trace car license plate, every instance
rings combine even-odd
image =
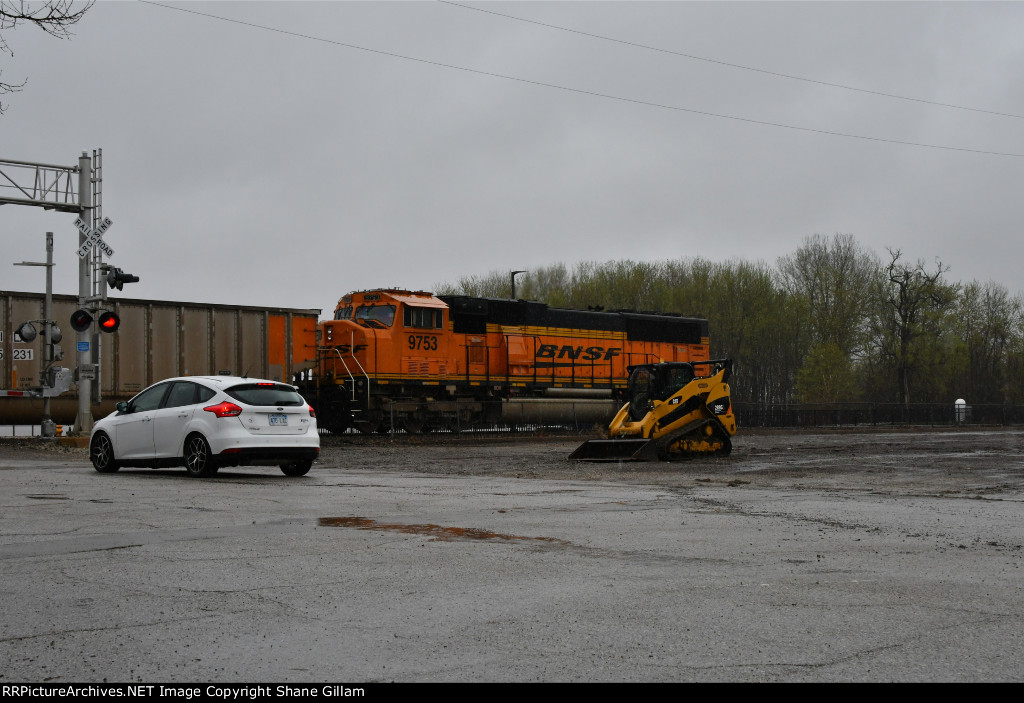
[[[288,418],[286,414],[271,414],[269,417],[269,424],[272,426],[284,426],[288,424]]]

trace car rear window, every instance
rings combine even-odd
[[[234,399],[252,406],[300,406],[306,403],[294,388],[286,384],[268,383],[249,383],[234,386],[225,390],[225,393]]]

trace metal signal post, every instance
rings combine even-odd
[[[91,402],[99,402],[99,329],[91,329],[92,314],[99,314],[106,299],[107,278],[99,274],[110,268],[102,263],[102,255],[112,256],[113,250],[101,238],[114,222],[102,216],[102,150],[93,150],[92,156],[83,151],[76,166],[65,166],[0,159],[0,205],[11,204],[24,205],[78,215],[75,225],[79,232],[78,253],[79,259],[79,310],[72,318],[72,326],[77,332],[77,351],[78,411],[74,425],[78,433],[89,433],[92,428]],[[117,314],[107,310],[101,329],[109,332],[118,329]],[[115,270],[118,290],[126,282],[139,281],[138,277]],[[46,325],[49,335],[51,324],[47,321]]]
[[[96,377],[96,369],[93,365],[92,354],[93,339],[88,326],[77,333],[78,403],[78,410],[74,425],[76,432],[91,432],[93,421],[90,404],[92,396],[92,382]],[[84,308],[92,301],[92,247],[85,247],[89,237],[86,232],[79,229],[79,252],[85,248],[84,254],[79,254],[79,307]],[[79,219],[92,218],[92,194],[93,176],[92,161],[85,151],[79,159],[79,182],[78,186],[80,211]]]
[[[101,401],[100,368],[101,332],[112,333],[118,330],[120,321],[116,312],[106,308],[108,286],[121,291],[125,283],[139,282],[140,278],[103,262],[103,255],[112,256],[115,251],[101,238],[113,224],[111,218],[102,216],[102,150],[94,150],[92,159],[84,151],[79,162],[79,175],[80,215],[74,223],[79,232],[79,310],[72,315],[72,325],[78,333],[78,379],[79,387],[78,410],[75,426],[79,432],[91,432],[93,421],[90,405]],[[94,329],[91,323],[95,317],[97,324]]]

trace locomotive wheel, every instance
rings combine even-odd
[[[333,434],[342,434],[347,430],[350,425],[345,421],[333,420],[329,422],[322,422],[318,423],[318,427],[324,429]]]
[[[421,420],[415,417],[407,416],[401,420],[401,426],[403,430],[409,434],[418,434],[423,433],[426,429],[425,423]]]

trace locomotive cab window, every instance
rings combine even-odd
[[[425,329],[442,329],[443,310],[439,309],[409,306],[407,304],[404,308],[404,326]]]
[[[395,313],[395,305],[361,305],[356,308],[354,318],[356,322],[372,327],[391,327],[394,321]]]
[[[352,315],[353,309],[350,305],[345,307],[336,309],[334,320],[352,320]]]

